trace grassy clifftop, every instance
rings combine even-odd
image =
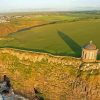
[[[28,97],[29,97],[31,100],[34,95],[33,88],[35,88],[42,93],[42,94],[45,99],[46,100],[68,100],[66,99],[72,100],[70,99],[79,100],[83,99],[94,100],[99,100],[100,98],[99,93],[100,95],[100,67],[99,69],[100,64],[98,61],[98,63],[86,64],[86,65],[82,63],[81,59],[65,56],[66,57],[59,56],[55,56],[45,53],[39,53],[23,51],[18,50],[14,49],[0,49],[0,77],[1,77],[5,74],[7,74],[11,79],[12,84],[15,91]],[[92,69],[84,70],[87,66],[95,66],[95,64],[98,66],[98,70],[97,68]],[[82,67],[83,67],[84,67],[83,70]],[[80,69],[81,66],[81,70]],[[74,94],[74,98],[73,96]]]

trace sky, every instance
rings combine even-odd
[[[55,10],[60,11],[64,11],[79,10],[100,10],[100,0],[0,0],[0,12],[6,12],[21,11],[42,11],[49,10],[47,11],[51,10],[52,12],[52,10],[55,11],[53,10],[57,11]]]

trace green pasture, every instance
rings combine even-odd
[[[86,20],[73,21],[71,22],[65,21],[61,23],[50,24],[43,26],[36,27],[23,29],[23,30],[13,33],[7,36],[8,37],[15,38],[11,40],[0,40],[0,47],[9,47],[22,49],[35,51],[40,52],[45,52],[54,54],[59,55],[67,55],[80,57],[81,55],[81,48],[90,41],[92,40],[97,46],[98,49],[100,49],[100,19],[84,19]],[[58,16],[58,19],[61,18],[65,20],[66,19],[65,16],[61,17],[62,16]],[[43,18],[45,19],[48,17],[46,16]],[[50,20],[50,18],[47,19]],[[53,18],[52,16],[51,19]],[[55,17],[54,19],[56,19]],[[67,17],[68,19],[68,16]]]

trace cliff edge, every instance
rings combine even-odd
[[[22,50],[7,48],[1,48],[0,51],[0,77],[1,77],[5,74],[6,74],[11,78],[13,87],[15,92],[23,95],[31,100],[32,100],[35,94],[33,90],[35,88],[39,91],[45,99],[46,100],[68,100],[66,99],[73,100],[100,100],[100,62],[98,61],[94,63],[83,63],[80,58],[76,58],[67,56],[55,56],[50,54],[44,53],[29,52]]]

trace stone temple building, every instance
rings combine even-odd
[[[94,45],[92,41],[90,41],[90,43],[86,45],[82,48],[82,61],[85,62],[96,62],[98,53],[98,50],[95,44]]]

